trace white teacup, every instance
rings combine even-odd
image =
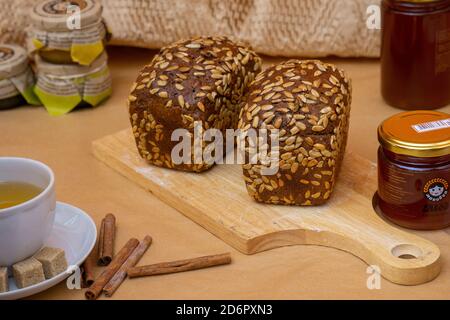
[[[10,266],[15,263],[23,260],[33,255],[43,246],[44,242],[49,236],[53,226],[55,214],[56,201],[55,194],[55,181],[53,172],[48,166],[40,162],[34,160],[22,158],[0,157],[0,181],[24,182],[32,184],[42,189],[42,192],[34,198],[18,205],[0,210],[0,266]]]

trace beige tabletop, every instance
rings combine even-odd
[[[116,215],[118,224],[117,247],[121,247],[130,237],[142,238],[149,233],[155,241],[140,263],[147,264],[231,251],[233,261],[232,265],[185,273],[127,280],[114,295],[114,299],[331,299],[450,298],[450,229],[438,231],[416,233],[436,243],[442,249],[443,269],[438,279],[426,284],[412,287],[396,285],[382,279],[380,290],[368,290],[366,283],[368,276],[365,263],[349,253],[326,247],[310,246],[296,246],[280,248],[250,256],[240,253],[178,212],[94,158],[91,151],[91,142],[106,135],[114,133],[129,126],[126,104],[129,89],[141,67],[150,61],[155,51],[118,47],[109,49],[113,84],[113,95],[106,103],[94,109],[85,109],[60,117],[50,117],[42,107],[26,107],[0,112],[0,156],[17,156],[28,157],[42,161],[50,165],[56,174],[58,200],[78,206],[91,215],[98,225],[102,217],[110,211]],[[380,76],[378,60],[350,59],[330,59],[348,72],[353,79],[354,95],[351,118],[349,149],[375,162],[377,146],[376,129],[381,120],[400,111],[386,105],[381,98],[379,86]],[[68,290],[64,282],[59,285],[33,297],[40,299],[84,299],[83,290]],[[278,61],[272,58],[265,58],[267,64]],[[450,114],[450,105],[442,110]]]

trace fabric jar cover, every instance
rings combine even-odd
[[[6,99],[21,94],[28,104],[39,105],[40,103],[38,99],[33,92],[33,88],[35,80],[33,72],[29,65],[26,50],[19,46],[13,45],[0,44],[0,99]]]
[[[36,58],[37,74],[37,82],[34,91],[41,101],[47,110],[52,115],[62,115],[71,111],[82,102],[85,102],[92,106],[96,106],[109,97],[112,91],[111,84],[111,78],[107,63],[107,56],[105,52],[89,66],[52,64],[44,61],[37,56]]]
[[[74,1],[58,0],[46,0],[35,5],[30,12],[31,25],[27,30],[27,47],[30,52],[45,50],[59,50],[70,52],[71,60],[82,65],[90,65],[104,50],[104,40],[107,33],[105,25],[102,20],[102,7],[99,3],[92,0],[78,0]],[[71,12],[71,6],[75,2],[79,10],[79,25],[71,25],[72,22],[76,20],[76,11]]]

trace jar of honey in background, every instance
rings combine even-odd
[[[386,102],[395,107],[411,110],[439,108],[450,104],[450,0],[382,0],[382,19],[383,23],[382,34],[381,61],[382,94]]]
[[[441,112],[429,111],[411,111],[398,114],[384,121],[378,128],[378,135],[380,146],[378,153],[378,188],[377,197],[378,207],[386,218],[404,227],[416,229],[438,229],[450,226],[450,115]]]

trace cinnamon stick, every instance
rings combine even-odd
[[[115,233],[115,226],[116,220],[114,214],[107,214],[102,221],[100,231],[99,242],[99,246],[98,253],[99,251],[98,265],[102,266],[106,266],[110,264],[113,258],[114,251]]]
[[[103,272],[95,281],[91,286],[86,292],[85,295],[87,299],[92,300],[96,299],[101,293],[106,284],[107,284],[125,262],[133,251],[138,246],[139,242],[136,238],[131,238],[126,244],[117,254],[109,265]]]
[[[86,288],[90,287],[94,282],[95,281],[94,268],[96,258],[98,254],[98,248],[96,245],[94,248],[86,259],[83,263],[82,268],[82,274],[83,286]]]
[[[170,262],[161,263],[150,265],[137,267],[133,267],[128,269],[127,273],[130,278],[167,274],[181,272],[194,270],[216,266],[223,265],[231,263],[231,256],[229,252],[224,254],[214,255]]]
[[[127,271],[130,267],[134,267],[142,257],[152,243],[152,239],[150,236],[146,236],[138,246],[134,250],[125,262],[116,273],[108,283],[103,289],[103,291],[107,297],[111,297],[114,293],[119,287],[125,279],[127,275]]]

